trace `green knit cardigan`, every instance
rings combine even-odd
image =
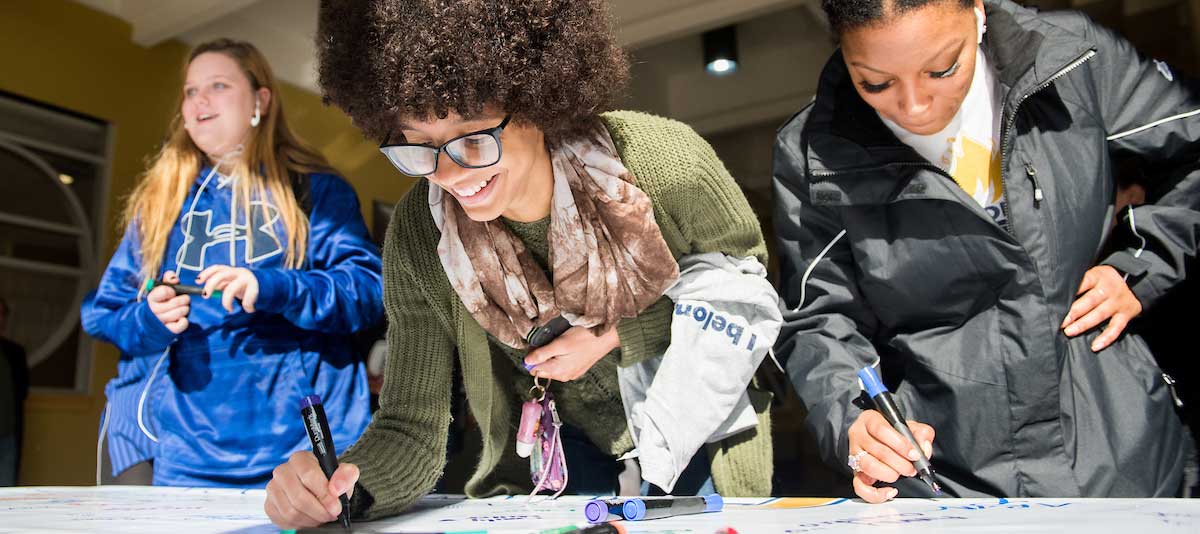
[[[527,460],[516,456],[514,444],[519,409],[514,393],[515,381],[530,382],[529,375],[516,372],[513,363],[494,358],[487,334],[464,307],[447,280],[436,250],[440,235],[432,219],[427,200],[429,182],[421,181],[396,205],[384,248],[384,302],[389,322],[387,337],[389,352],[379,409],[367,430],[340,460],[358,465],[361,474],[350,505],[353,518],[370,519],[395,515],[432,489],[444,470],[450,410],[453,358],[458,357],[469,407],[484,439],[476,471],[465,486],[470,497],[526,493],[532,488]],[[653,202],[655,218],[674,257],[716,251],[737,257],[755,256],[766,265],[766,249],[758,222],[742,192],[709,145],[686,124],[638,112],[612,112],[601,115],[623,161]],[[758,427],[707,446],[716,491],[728,496],[764,496],[770,494],[773,469],[769,414],[770,394],[752,385],[749,391],[760,420]],[[639,315],[618,324],[621,366],[664,354],[670,342],[671,302],[665,297]]]

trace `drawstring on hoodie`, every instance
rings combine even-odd
[[[168,346],[159,357],[146,382],[138,401],[136,416],[136,421],[140,431],[154,442],[158,443],[157,437],[151,433],[144,423],[143,416],[145,404],[149,389],[157,375],[159,369],[172,348]],[[220,158],[213,164],[212,168],[201,183],[189,207],[188,212],[183,216],[187,218],[187,227],[186,234],[191,235],[194,212],[198,200],[214,176],[220,176],[217,169],[231,156],[235,156],[241,153],[242,147],[240,145],[233,150]],[[145,291],[144,284],[139,290],[138,299],[140,300]],[[233,254],[231,249],[230,264],[233,264]],[[231,235],[231,247],[234,243]],[[231,209],[231,219],[233,213]]]

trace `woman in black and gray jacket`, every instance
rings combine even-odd
[[[841,45],[823,71],[815,100],[779,131],[775,153],[776,219],[782,254],[782,295],[788,308],[777,348],[809,412],[808,421],[827,461],[851,467],[856,494],[872,502],[930,491],[913,476],[912,450],[878,413],[861,408],[856,370],[877,363],[948,494],[963,496],[1173,496],[1180,488],[1187,441],[1173,406],[1168,382],[1139,336],[1123,331],[1127,323],[1185,277],[1185,260],[1196,255],[1200,225],[1197,161],[1200,151],[1200,96],[1160,62],[1144,59],[1127,42],[1076,13],[1037,14],[1005,0],[824,0],[823,5]],[[1155,204],[1130,209],[1110,237],[1114,196],[1113,157],[1138,157],[1161,194]]]

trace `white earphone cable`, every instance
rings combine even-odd
[[[844,228],[830,241],[809,265],[802,276],[801,283],[801,290],[799,302],[796,307],[791,311],[797,311],[804,305],[806,294],[806,288],[807,282],[813,271],[818,263],[841,238],[847,233]]]
[[[150,439],[154,442],[158,443],[157,437],[150,432],[144,423],[143,417],[144,407],[149,388],[152,384],[161,365],[168,355],[171,347],[167,347],[159,358],[147,380],[139,399],[137,410],[137,423],[140,430]]]
[[[100,429],[96,455],[96,471],[95,480],[96,486],[102,485],[102,457],[104,449],[103,445],[105,441],[109,419],[111,406],[110,403],[106,402],[103,416],[102,425]]]

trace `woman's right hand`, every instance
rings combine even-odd
[[[901,476],[913,476],[917,474],[912,461],[917,459],[915,450],[887,421],[878,411],[865,410],[848,429],[849,455],[858,455],[859,469],[854,472],[853,486],[856,494],[868,503],[880,503],[894,498],[899,491],[891,487],[875,488],[874,484],[879,481],[893,483]],[[928,425],[910,420],[906,423],[928,458],[932,456],[932,442],[934,438],[934,429]]]
[[[338,497],[342,494],[351,497],[360,472],[354,464],[341,463],[330,479],[326,478],[313,453],[309,451],[297,451],[290,456],[288,462],[274,469],[272,479],[266,487],[265,512],[274,524],[283,530],[292,530],[317,527],[336,520],[341,511],[341,505]]]
[[[187,329],[189,323],[187,317],[190,311],[190,297],[186,295],[177,295],[172,287],[160,285],[152,289],[147,295],[146,299],[151,310],[160,321],[174,334],[180,334]],[[180,281],[175,271],[166,271],[162,278],[164,282],[175,284]]]

